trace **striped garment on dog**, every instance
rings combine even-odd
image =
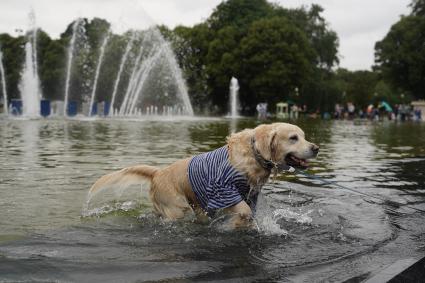
[[[248,195],[251,190],[246,177],[240,173],[229,163],[227,145],[213,151],[194,156],[190,161],[188,168],[188,175],[193,190],[202,208],[206,211],[211,214],[217,209],[229,207],[235,205],[244,200],[254,209],[258,194],[257,192],[252,191],[248,199]]]

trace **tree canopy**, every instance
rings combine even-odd
[[[376,70],[395,88],[400,90],[400,92],[406,92],[412,95],[416,98],[425,99],[425,44],[425,0],[414,0],[411,5],[412,11],[410,15],[404,16],[396,23],[392,27],[385,37],[375,45],[375,54]]]
[[[338,68],[339,61],[338,54],[339,42],[337,34],[332,30],[323,15],[323,8],[316,4],[290,9],[262,0],[227,0],[218,5],[205,21],[190,27],[178,26],[173,29],[163,26],[158,27],[163,36],[170,41],[186,80],[192,105],[197,113],[222,114],[227,112],[230,78],[235,77],[239,80],[241,105],[244,114],[252,114],[258,102],[268,102],[272,112],[276,102],[290,100],[307,107],[309,111],[333,111],[335,103],[354,102],[359,108],[383,100],[397,104],[404,97],[424,98],[425,72],[425,0],[413,0],[411,4],[411,14],[401,18],[381,41],[376,43],[375,52],[376,65],[372,71],[350,71]],[[96,96],[97,101],[110,100],[120,63],[127,45],[133,37],[135,43],[130,50],[129,59],[125,64],[118,90],[121,94],[126,92],[132,71],[136,64],[139,46],[150,37],[144,35],[146,31],[129,31],[120,35],[111,33],[109,23],[103,19],[95,18],[91,20],[83,19],[78,27],[71,78],[70,99],[86,102],[93,88],[93,80],[101,45],[108,32],[109,38],[99,79]],[[73,32],[75,21],[68,25],[58,39],[53,39],[41,29],[37,30],[39,75],[44,96],[49,99],[63,99],[68,49]],[[13,37],[7,34],[0,34],[0,49],[3,54],[9,98],[19,98],[19,83],[24,57],[25,36]],[[158,63],[150,72],[155,76],[155,83],[147,83],[144,90],[152,93],[146,99],[153,103],[155,94],[166,93],[171,95],[161,99],[163,104],[172,97],[173,90],[169,86],[169,75],[165,66]],[[117,105],[122,102],[122,94],[116,100]]]
[[[300,98],[310,85],[308,97],[312,98],[315,105],[317,79],[311,77],[321,77],[323,72],[328,73],[338,62],[337,52],[338,48],[338,37],[328,26],[321,14],[323,10],[320,6],[314,5],[309,8],[287,9],[263,0],[228,0],[218,5],[204,24],[196,25],[192,28],[177,27],[174,31],[176,38],[181,38],[180,43],[185,42],[186,46],[179,44],[180,48],[193,51],[185,54],[185,60],[180,61],[189,78],[188,82],[192,93],[205,93],[207,102],[218,107],[219,112],[225,112],[227,108],[229,80],[233,76],[238,78],[240,84],[241,102],[244,112],[249,113],[253,112],[258,102],[269,102],[272,106],[275,102],[299,98],[293,97],[296,89],[300,90]],[[325,96],[330,94],[326,88],[320,95]]]

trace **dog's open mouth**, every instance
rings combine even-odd
[[[309,164],[307,160],[298,158],[293,155],[290,152],[285,158],[285,160],[286,164],[290,166],[299,168],[304,169],[306,169],[307,168]]]

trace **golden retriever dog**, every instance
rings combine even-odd
[[[318,146],[306,140],[304,132],[297,126],[286,123],[262,124],[253,129],[247,129],[229,136],[226,145],[213,151],[177,161],[165,168],[161,168],[145,165],[132,166],[106,175],[97,180],[90,190],[89,196],[104,188],[132,184],[139,184],[147,180],[151,182],[149,194],[155,212],[166,219],[172,220],[181,219],[190,213],[199,216],[211,215],[218,210],[230,214],[230,225],[235,228],[242,227],[251,227],[257,197],[262,187],[267,181],[273,171],[295,167],[304,167],[308,165],[307,159],[316,157],[319,150]]]

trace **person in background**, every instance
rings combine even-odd
[[[355,107],[353,103],[352,102],[348,102],[347,104],[348,118],[350,119],[354,119],[355,115]]]
[[[341,119],[342,117],[341,118],[342,114],[341,116],[342,109],[339,103],[336,103],[335,106],[334,118],[337,119]]]
[[[414,110],[414,118],[415,116],[414,120],[417,121],[421,121],[422,119],[421,115],[422,117],[421,109],[417,107]]]
[[[261,120],[266,120],[267,118],[267,103],[259,103],[258,105],[257,103],[256,109],[258,113],[258,119]]]

